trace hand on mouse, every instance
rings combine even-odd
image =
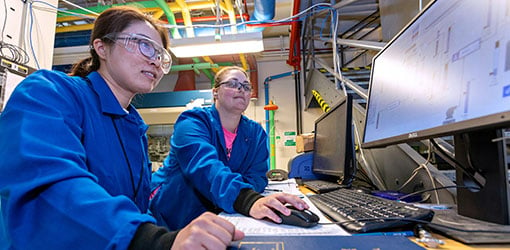
[[[228,221],[210,212],[205,212],[181,230],[177,235],[173,245],[171,249],[224,249],[229,245],[231,241],[235,241],[244,238],[244,233],[236,229],[235,226]]]
[[[251,208],[249,213],[251,217],[258,219],[262,219],[266,217],[277,223],[281,223],[281,218],[273,210],[277,210],[286,216],[290,215],[291,211],[284,204],[290,204],[299,210],[308,209],[309,207],[307,203],[297,196],[291,194],[281,193],[277,193],[265,197],[260,199],[255,202]]]

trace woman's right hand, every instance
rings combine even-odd
[[[244,233],[236,229],[234,225],[228,221],[210,212],[205,212],[181,230],[177,235],[172,248],[173,249],[226,249],[230,242],[239,240],[244,238]]]

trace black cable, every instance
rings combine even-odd
[[[354,176],[355,180],[359,180],[361,182],[365,183],[370,186],[373,190],[377,190],[378,189],[373,183],[368,176],[366,172],[363,168],[358,168],[357,174]],[[358,174],[359,172],[359,176]]]
[[[413,195],[427,192],[432,191],[434,191],[442,189],[454,188],[458,188],[475,189],[480,190],[480,188],[476,187],[469,186],[451,185],[452,186],[447,186],[439,187],[428,189],[418,191],[407,194],[400,197],[398,198],[401,200],[402,200]]]
[[[510,234],[510,231],[485,230],[475,230],[463,229],[445,225],[434,223],[429,221],[409,218],[391,217],[375,217],[373,218],[361,218],[354,220],[349,220],[341,222],[320,223],[318,224],[325,225],[332,225],[330,224],[341,225],[355,223],[369,221],[405,221],[417,223],[425,224],[448,229],[467,233],[499,233]]]
[[[484,179],[484,177],[479,174],[479,172],[470,165],[470,167],[467,167],[463,165],[454,158],[449,155],[436,143],[434,139],[433,139],[428,140],[432,143],[435,149],[439,149],[436,152],[445,160],[450,164],[454,166],[455,168],[460,170],[465,174],[479,187],[484,187],[477,177],[476,179],[477,173],[480,178]],[[470,162],[470,158],[468,155],[469,160]]]
[[[136,204],[136,199],[140,188],[143,177],[144,168],[142,162],[142,165],[139,176],[140,175],[137,186],[135,187],[133,172],[132,168],[130,164],[128,156],[119,132],[116,124],[113,117],[111,117],[112,122],[114,126],[117,137],[122,149],[126,163],[127,163],[130,175],[132,187],[134,195],[133,200]]]

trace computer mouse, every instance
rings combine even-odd
[[[300,227],[304,227],[307,228],[316,226],[318,224],[319,218],[316,214],[308,210],[299,210],[296,208],[292,206],[287,206],[287,208],[291,210],[291,215],[287,216],[281,213],[277,210],[274,210],[277,215],[279,215],[282,220],[281,224],[291,225]]]

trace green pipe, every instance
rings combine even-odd
[[[219,62],[221,63],[217,63],[217,65],[222,66],[231,66],[235,65],[231,62]]]
[[[204,62],[204,63],[187,64],[181,65],[172,65],[171,70],[172,72],[176,71],[191,70],[208,69],[213,68],[217,68],[220,66],[217,64],[213,64]]]
[[[271,170],[276,169],[276,162],[275,143],[275,135],[274,116],[274,110],[269,110],[269,114],[270,130],[270,168]]]
[[[167,17],[168,23],[170,25],[176,25],[176,22],[175,17],[167,4],[165,0],[155,0],[164,12]],[[179,33],[177,28],[172,28],[170,29],[171,37],[174,38],[181,38],[180,33]]]
[[[207,69],[204,69],[202,70],[205,75],[209,78],[211,82],[211,86],[213,87],[214,85],[214,77],[211,72]],[[200,59],[195,57],[196,58],[192,58],[193,62],[196,63],[201,63]],[[197,68],[196,70],[194,70],[198,73],[197,74],[199,73]]]

